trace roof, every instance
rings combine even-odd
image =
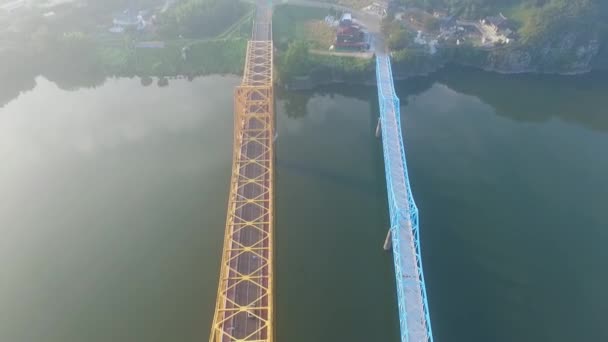
[[[451,26],[455,25],[457,21],[455,17],[456,16],[445,16],[447,17],[440,18],[439,21],[440,25],[445,26]]]
[[[361,32],[361,30],[359,27],[355,26],[341,26],[343,27],[338,27],[337,34],[349,34]]]
[[[503,27],[507,26],[508,22],[509,22],[507,18],[501,13],[500,15],[496,16],[489,16],[485,19],[487,24],[494,25],[498,27]]]

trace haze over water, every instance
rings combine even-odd
[[[0,106],[0,305],[0,341],[23,342],[198,341],[207,339],[215,300],[231,163],[233,89],[239,78],[212,76],[193,80],[172,80],[169,87],[142,87],[138,79],[109,79],[100,87],[66,91],[39,77],[34,88]],[[502,76],[454,68],[429,78],[406,81],[398,85],[413,189],[421,215],[423,258],[433,326],[436,341],[608,341],[608,330],[602,319],[608,311],[606,261],[608,237],[608,154],[608,82],[605,74],[570,77]],[[374,135],[377,105],[375,88],[335,86],[312,93],[279,93],[277,102],[279,137],[277,142],[276,215],[277,338],[281,341],[397,341],[398,329],[391,255],[381,250],[388,223],[381,147]]]

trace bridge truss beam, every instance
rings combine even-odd
[[[235,107],[233,163],[219,285],[215,313],[209,342],[274,342],[274,322],[273,311],[274,295],[273,278],[274,256],[274,211],[274,145],[274,103],[272,66],[273,54],[272,41],[248,41],[244,75],[241,85],[235,90]]]
[[[421,257],[419,232],[418,209],[414,201],[408,176],[405,147],[403,142],[399,99],[395,93],[390,60],[389,56],[384,54],[378,54],[376,58],[376,73],[380,111],[380,120],[388,198],[394,263],[401,335],[401,342],[432,342],[433,338]]]

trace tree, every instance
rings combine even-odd
[[[393,21],[383,27],[385,35],[387,39],[388,47],[392,50],[399,50],[405,48],[409,43],[410,38],[408,32],[402,27],[400,23]]]
[[[284,79],[288,80],[289,79],[296,76],[302,76],[308,74],[310,70],[310,60],[309,47],[306,41],[298,40],[290,43],[282,59],[281,66],[281,73]]]

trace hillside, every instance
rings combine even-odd
[[[397,5],[407,8],[415,7],[431,12],[439,10],[446,12],[450,16],[467,20],[478,20],[487,16],[495,16],[500,13],[508,17],[517,37],[510,45],[487,51],[478,51],[473,61],[465,56],[472,54],[465,50],[471,48],[466,46],[459,49],[463,51],[449,51],[450,58],[455,55],[459,57],[455,60],[460,63],[473,65],[502,72],[541,72],[574,73],[587,71],[591,69],[608,66],[606,47],[608,43],[608,25],[606,24],[608,16],[608,2],[604,0],[396,0]]]

